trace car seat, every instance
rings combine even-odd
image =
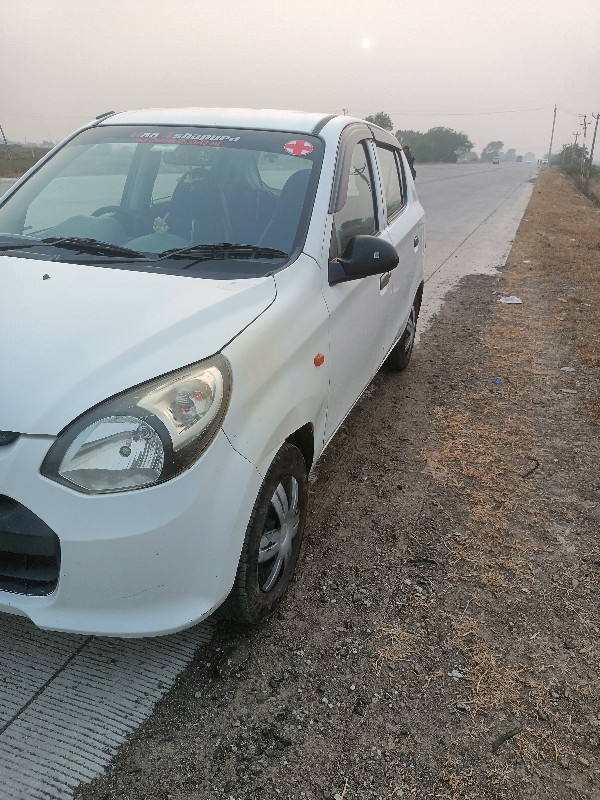
[[[186,172],[178,182],[173,193],[166,221],[169,233],[179,236],[193,244],[208,244],[231,241],[231,226],[228,209],[222,189],[209,170],[202,167],[197,167]]]
[[[267,227],[260,240],[261,245],[281,250],[289,254],[292,250],[305,200],[307,187],[311,173],[311,169],[302,169],[294,173],[289,177],[281,190],[275,211]]]
[[[215,175],[222,187],[229,214],[233,242],[244,244],[256,244],[273,214],[277,203],[278,193],[263,183],[257,163],[258,155],[255,151],[228,149],[222,159],[216,160],[214,165]]]

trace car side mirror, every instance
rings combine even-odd
[[[330,285],[385,273],[390,271],[398,265],[399,261],[398,253],[390,242],[382,238],[370,235],[357,235],[350,239],[341,257],[333,259],[329,262],[328,279]]]

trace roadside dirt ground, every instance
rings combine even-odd
[[[214,646],[200,654],[103,775],[76,793],[86,800],[372,800],[392,798],[427,800],[522,800],[526,798],[600,798],[599,608],[600,548],[599,384],[600,368],[600,210],[554,168],[542,168],[505,268],[496,277],[474,276],[464,280],[421,339],[409,370],[401,376],[381,372],[327,451],[311,481],[311,509],[299,574],[279,615],[249,632],[220,623]],[[522,299],[521,305],[500,303],[500,293]]]

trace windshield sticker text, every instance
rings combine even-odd
[[[156,132],[138,132],[133,132],[132,137],[136,143],[161,144],[182,144],[212,146],[220,146],[224,143],[232,143],[240,140],[240,136],[234,137],[225,135],[205,134],[180,133],[170,132],[166,133]]]

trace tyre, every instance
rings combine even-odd
[[[415,297],[408,319],[405,329],[402,335],[390,352],[385,362],[385,367],[392,371],[400,372],[406,369],[410,361],[414,345],[419,308],[418,300]]]
[[[290,582],[298,560],[305,524],[308,499],[307,468],[301,452],[294,446],[286,443],[279,450],[265,477],[253,509],[246,533],[234,585],[223,607],[223,615],[237,622],[255,624],[271,615],[281,600]]]

